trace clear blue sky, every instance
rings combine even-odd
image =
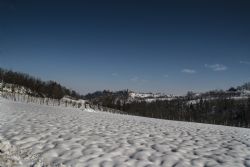
[[[100,1],[92,0],[81,1],[77,0],[60,1],[44,0],[15,0],[0,0],[0,67],[28,73],[46,80],[55,80],[82,93],[92,92],[96,90],[111,89],[111,90],[130,89],[137,91],[182,94],[189,90],[202,91],[213,89],[225,89],[231,86],[236,86],[250,80],[250,1],[244,0],[209,0],[183,1],[131,0]]]

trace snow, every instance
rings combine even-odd
[[[140,98],[154,97],[159,97],[160,95],[160,94],[146,93],[139,93],[131,92],[130,95],[132,98],[137,98],[135,97]]]
[[[2,152],[7,154],[11,148],[17,148],[16,154],[13,152],[12,158],[17,166],[61,166],[84,167],[91,166],[120,166],[124,167],[128,166],[149,167],[161,166],[168,167],[205,167],[228,166],[233,167],[250,166],[250,129],[192,123],[163,120],[99,112],[87,112],[84,110],[72,108],[47,106],[43,105],[12,102],[4,99],[0,99],[0,141],[4,141],[5,148],[1,151],[0,158],[3,157]],[[6,161],[1,159],[2,163]]]
[[[0,166],[21,166],[23,164],[20,157],[18,155],[18,150],[7,141],[1,138],[0,141]]]
[[[235,97],[230,97],[235,100],[239,100],[248,99],[250,97],[246,96],[233,96]]]
[[[241,90],[241,94],[244,96],[250,96],[250,90]]]
[[[85,108],[84,111],[89,112],[97,112],[97,111],[91,108]]]
[[[3,88],[3,91],[6,92],[11,92],[21,94],[30,94],[35,93],[33,92],[29,89],[22,86],[17,85],[13,84],[5,83],[3,86],[1,82],[0,81],[0,88]]]
[[[248,96],[234,96],[230,97],[226,98],[226,99],[241,100],[246,100],[250,97]],[[200,103],[201,99],[197,99],[195,100],[191,100],[187,101],[186,105],[187,103],[187,105],[196,104]],[[209,98],[202,98],[203,101],[209,101],[221,99],[218,97],[211,97]]]
[[[153,98],[168,97],[172,97],[170,95],[166,95],[161,93],[141,93],[131,92],[129,93],[130,97],[135,98]]]
[[[129,92],[129,98],[130,96],[129,100],[130,102],[137,101],[144,101],[150,103],[158,100],[161,101],[167,100],[169,101],[175,99],[175,97],[171,95],[168,95],[160,93],[143,93]]]
[[[80,100],[75,100],[68,96],[66,96],[61,99],[63,101],[72,102],[84,104],[86,103],[86,100],[78,99]]]
[[[145,101],[150,103],[153,102],[158,101],[156,100],[161,101],[166,101],[164,100],[170,101],[174,99],[175,98],[168,97],[166,98],[149,98],[145,99]]]

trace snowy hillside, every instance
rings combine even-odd
[[[42,165],[57,166],[78,166],[82,167],[87,166],[138,166],[149,167],[160,166],[191,167],[240,166],[250,166],[250,130],[248,129],[209,125],[203,124],[179,122],[154,119],[99,112],[86,112],[79,109],[49,106],[8,101],[4,99],[0,99],[0,142],[0,166],[7,166],[2,164],[15,164],[18,166],[30,166],[36,164],[37,167]]]
[[[171,100],[175,98],[173,95],[168,95],[160,93],[139,93],[131,91],[130,90],[129,95],[128,102],[138,101],[142,101],[151,102],[158,100]]]

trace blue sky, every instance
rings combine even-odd
[[[25,0],[21,1],[1,0],[0,5],[0,66],[6,68],[28,73],[46,80],[55,80],[82,93],[92,92],[96,90],[111,89],[111,90],[130,89],[137,91],[151,92],[161,92],[177,94],[184,94],[187,90],[204,91],[212,89],[225,89],[231,86],[239,85],[250,80],[250,2],[245,0],[233,1],[226,0],[192,1],[156,1],[138,1],[134,0],[106,1],[89,0],[83,1],[38,1]]]

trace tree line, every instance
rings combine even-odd
[[[246,127],[250,127],[250,98],[237,100],[225,98],[221,98],[212,100],[204,100],[200,99],[198,103],[188,103],[188,101],[182,98],[178,98],[173,100],[166,101],[155,101],[150,103],[146,102],[139,102],[135,101],[130,103],[122,103],[121,101],[117,101],[117,103],[112,103],[112,98],[108,97],[102,105],[121,110],[128,114],[133,115],[155,118],[183,121],[197,122],[202,123],[217,124],[233,126]]]
[[[79,99],[85,97],[72,90],[71,90],[65,87],[54,81],[42,81],[41,79],[37,78],[34,77],[24,73],[19,72],[15,72],[11,70],[8,70],[0,68],[0,78],[2,83],[6,83],[13,84],[13,86],[23,86],[26,88],[30,89],[33,93],[30,94],[33,96],[40,97],[44,97],[56,99],[60,99],[65,96],[67,95],[72,97],[76,99]]]
[[[202,123],[217,124],[233,126],[250,127],[250,97],[245,96],[241,96],[241,93],[234,88],[230,88],[228,91],[216,90],[207,92],[197,95],[192,92],[188,92],[186,96],[177,97],[171,100],[158,100],[150,102],[142,101],[128,101],[129,95],[129,91],[127,90],[116,92],[107,91],[99,92],[87,96],[93,104],[97,104],[111,108],[123,111],[127,114],[147,117],[183,121],[199,122]],[[244,88],[249,88],[245,85],[249,84],[244,84]],[[238,97],[240,98],[233,98]]]

